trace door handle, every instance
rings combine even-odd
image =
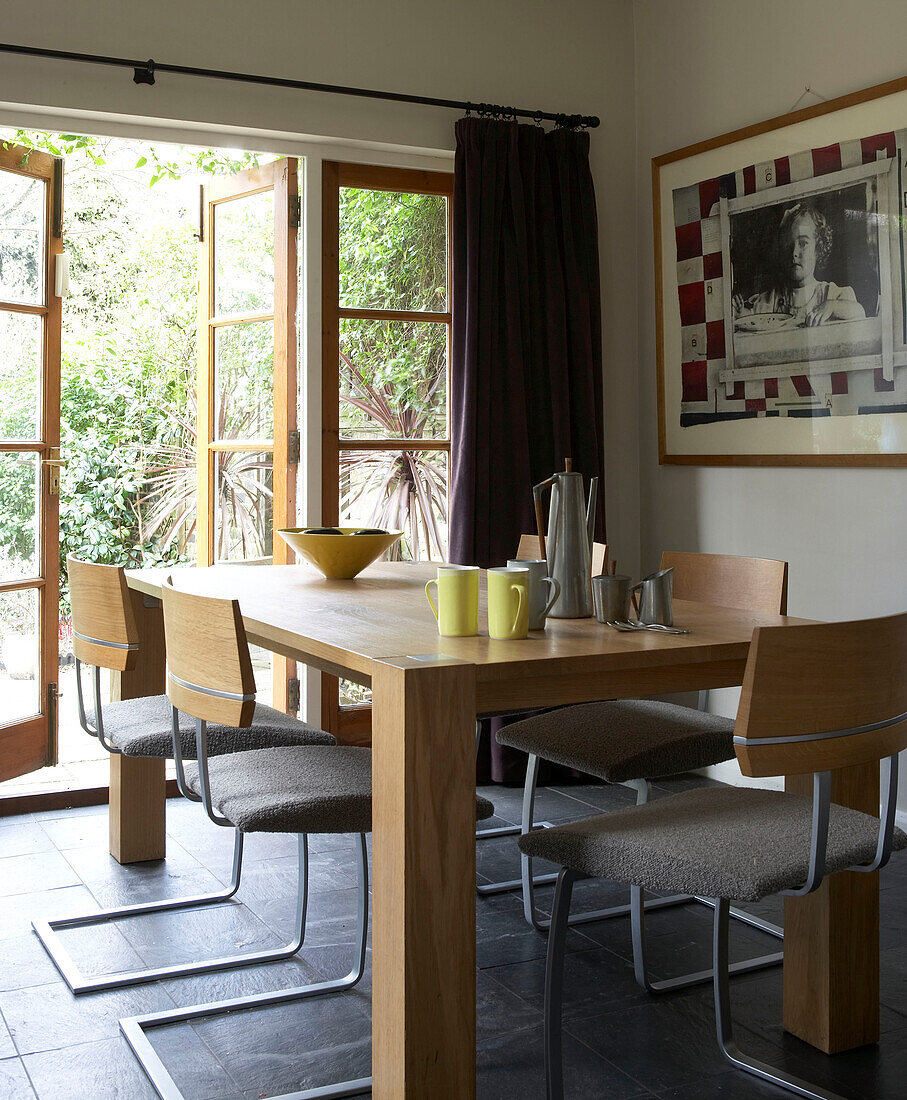
[[[51,495],[59,496],[60,484],[60,468],[67,465],[67,460],[60,458],[60,448],[50,448],[50,457],[41,459],[42,466],[47,467],[49,474],[49,491]]]

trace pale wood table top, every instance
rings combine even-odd
[[[308,565],[250,567],[242,565],[221,565],[205,569],[141,570],[127,573],[130,586],[151,595],[158,595],[162,579],[170,574],[179,588],[194,592],[238,599],[250,640],[264,647],[368,685],[376,661],[409,656],[429,665],[461,661],[474,665],[482,703],[482,685],[519,680],[525,685],[537,678],[554,679],[565,674],[610,675],[643,669],[666,676],[663,692],[684,687],[671,680],[671,670],[709,664],[738,665],[745,662],[754,627],[804,620],[675,600],[675,623],[691,630],[690,635],[671,635],[654,632],[622,633],[590,619],[549,619],[545,632],[532,632],[527,640],[495,640],[488,638],[484,582],[480,587],[479,636],[467,638],[440,638],[436,623],[423,591],[425,582],[436,575],[437,563],[381,563],[374,564],[352,581],[326,580]],[[740,683],[738,667],[726,682]]]

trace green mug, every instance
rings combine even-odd
[[[489,637],[496,639],[524,639],[528,637],[530,576],[528,568],[499,568],[487,570],[488,617]]]
[[[478,629],[479,569],[473,566],[439,565],[437,578],[427,582],[425,589],[427,598],[438,624],[439,635],[453,637],[475,636]],[[434,584],[437,590],[437,606],[432,598],[431,588]]]

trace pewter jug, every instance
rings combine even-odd
[[[672,599],[673,581],[673,567],[651,574],[632,587],[631,593],[638,621],[647,624],[673,625]],[[641,595],[637,596],[638,591]]]
[[[547,542],[539,529],[542,552],[548,563],[548,575],[558,583],[560,590],[548,613],[551,618],[579,618],[592,616],[593,610],[591,583],[591,555],[599,478],[593,478],[590,483],[588,502],[585,502],[582,473],[572,471],[572,463],[568,458],[565,471],[559,472],[533,488],[537,519],[541,518],[541,499],[545,489],[551,487]]]

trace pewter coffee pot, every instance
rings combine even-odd
[[[592,616],[593,610],[591,583],[591,555],[598,489],[598,478],[591,479],[588,502],[584,500],[583,475],[572,470],[572,460],[566,459],[566,470],[558,473],[532,488],[539,531],[541,556],[547,559],[549,576],[558,582],[560,591],[547,615],[556,618],[579,618]],[[547,542],[543,533],[542,514],[542,495],[547,487],[551,487]]]

